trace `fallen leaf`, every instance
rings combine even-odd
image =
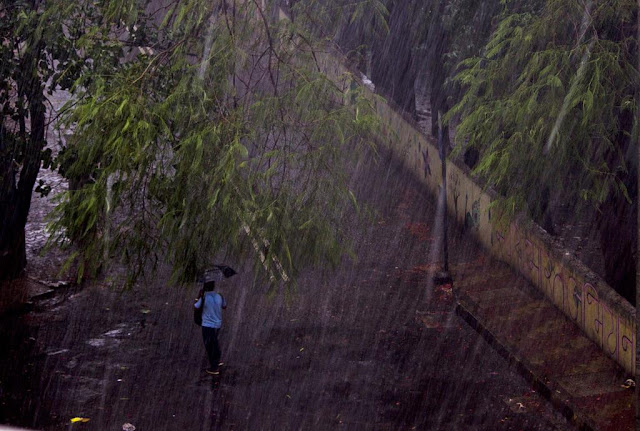
[[[91,420],[88,418],[79,417],[75,417],[70,420],[72,424],[73,423],[81,422],[84,423],[88,422]]]

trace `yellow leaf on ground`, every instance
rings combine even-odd
[[[81,422],[85,423],[90,421],[90,419],[89,418],[75,417],[71,419],[71,423]]]

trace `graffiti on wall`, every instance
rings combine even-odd
[[[450,194],[453,198],[453,202],[455,215],[455,219],[458,220],[458,200],[460,196],[460,179],[457,173],[453,172],[449,174],[448,185],[450,189]]]
[[[422,156],[424,167],[424,177],[426,178],[431,175],[430,162],[430,158],[429,154],[428,147],[425,147],[423,151],[423,149],[421,149],[421,145],[419,143],[419,150]]]
[[[634,324],[614,310],[602,300],[597,286],[585,280],[554,260],[545,247],[538,244],[533,240],[523,235],[516,226],[512,225],[507,232],[494,228],[491,243],[503,257],[514,264],[535,284],[542,290],[544,294],[610,356],[623,366],[627,371],[632,372],[635,366]]]
[[[465,213],[464,226],[465,230],[468,229],[478,229],[480,222],[480,204],[479,200],[473,201],[470,209],[468,203],[469,199],[468,194],[465,194]]]

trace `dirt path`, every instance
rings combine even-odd
[[[221,337],[225,366],[220,377],[213,379],[204,373],[206,362],[198,328],[192,323],[191,306],[196,287],[189,291],[165,285],[160,275],[154,283],[129,292],[118,292],[103,283],[81,290],[67,289],[42,302],[30,313],[3,317],[0,351],[11,352],[0,357],[0,422],[49,430],[120,430],[125,423],[134,424],[137,430],[329,430],[340,428],[351,430],[427,429],[432,430],[548,430],[570,428],[516,372],[455,314],[451,287],[434,288],[430,284],[429,250],[432,244],[435,209],[412,178],[383,156],[378,164],[364,157],[353,180],[356,193],[379,213],[373,225],[352,230],[358,260],[326,272],[310,270],[305,272],[292,299],[265,296],[263,288],[252,286],[252,275],[245,269],[221,287],[229,304]],[[473,244],[451,231],[454,269],[473,259],[485,259]],[[73,417],[89,418],[88,422],[69,423]]]

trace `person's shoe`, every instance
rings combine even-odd
[[[218,365],[220,367],[224,366],[225,365],[224,362],[219,362]]]
[[[215,370],[208,368],[207,370],[206,368],[206,373],[212,375],[218,375],[220,374],[219,370]]]

